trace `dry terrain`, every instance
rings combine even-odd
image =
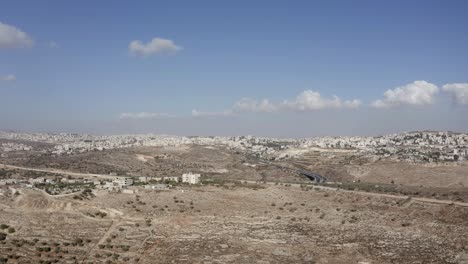
[[[6,238],[0,245],[0,255],[10,263],[141,263],[462,263],[468,257],[468,208],[459,205],[425,203],[411,200],[343,191],[320,190],[316,188],[261,184],[228,184],[214,186],[180,187],[167,191],[142,191],[136,194],[109,193],[103,190],[87,200],[78,201],[69,196],[54,197],[40,191],[21,190],[17,193],[6,193],[0,197],[0,223],[16,229],[12,234],[5,230]]]
[[[109,174],[154,177],[177,176],[190,171],[202,174],[202,185],[176,185],[165,191],[146,190],[141,185],[134,194],[95,189],[89,190],[90,185],[78,184],[64,185],[53,195],[37,188],[16,183],[0,186],[0,263],[339,263],[468,263],[468,166],[466,162],[427,164],[378,159],[350,152],[306,152],[296,157],[276,161],[256,158],[251,155],[219,146],[136,147],[57,156],[41,152],[39,144],[36,151],[13,151],[1,156],[0,163],[17,166],[0,166],[0,179],[28,180],[43,177],[51,179],[114,179]],[[327,177],[329,183],[314,185],[297,170],[316,172]]]

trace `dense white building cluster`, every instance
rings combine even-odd
[[[438,132],[409,132],[411,133],[394,134],[375,137],[325,137],[306,139],[301,142],[301,148],[316,147],[327,149],[350,149],[386,157],[393,157],[404,160],[415,161],[424,161],[428,162],[441,161],[460,160],[468,158],[468,134],[464,133]]]
[[[1,143],[0,146],[0,151],[6,152],[17,151],[29,151],[33,149],[33,147],[24,144],[16,143],[12,143],[8,142],[10,143]]]
[[[450,147],[454,148],[459,147],[468,147],[468,134],[458,134],[446,132],[412,132],[410,133],[396,134],[374,137],[322,137],[309,139],[305,139],[302,143],[303,146],[318,146],[324,148],[342,148],[371,149],[378,147],[396,146],[413,147],[430,147],[434,148],[445,147]]]
[[[287,139],[263,138],[250,136],[230,137],[189,137],[147,134],[139,135],[124,135],[102,136],[74,134],[24,133],[0,132],[0,138],[15,140],[29,141],[49,143],[53,146],[49,151],[57,155],[69,154],[110,149],[140,146],[178,146],[195,144],[208,146],[221,145],[236,150],[250,153],[258,157],[271,158],[285,158],[303,153],[309,150],[319,148],[326,151],[342,149],[366,153],[372,155],[395,158],[403,160],[432,162],[439,161],[461,160],[468,157],[468,134],[464,133],[440,132],[414,132],[372,137],[319,137],[303,139]],[[29,146],[13,143],[5,143],[0,146],[5,150],[28,150]]]

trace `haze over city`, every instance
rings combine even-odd
[[[123,2],[3,1],[0,10],[0,129],[39,132],[47,131],[104,134],[139,133],[159,133],[181,135],[247,135],[297,137],[324,135],[371,135],[420,130],[448,130],[464,132],[468,130],[468,33],[467,1],[354,1],[329,1],[322,3],[307,1],[243,1],[221,2],[217,1],[173,2],[142,1],[132,6]]]

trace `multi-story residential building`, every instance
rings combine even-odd
[[[198,184],[200,181],[200,174],[194,174],[190,172],[189,173],[183,174],[182,177],[182,182],[185,183],[194,184]]]

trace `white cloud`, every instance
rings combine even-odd
[[[205,112],[199,111],[195,109],[193,110],[192,111],[192,116],[195,117],[204,117],[209,116],[213,117],[218,116],[231,116],[233,114],[232,111],[214,112]]]
[[[388,108],[397,106],[402,105],[425,105],[432,104],[435,96],[439,91],[438,87],[435,85],[425,81],[415,81],[415,82],[399,87],[392,89],[387,90],[384,94],[384,98],[379,100],[374,101],[371,105],[377,108]]]
[[[354,100],[348,100],[343,102],[343,104],[344,108],[355,109],[361,106],[362,104],[362,102],[361,101],[357,99],[352,99]]]
[[[15,27],[4,23],[0,22],[0,48],[10,48],[29,47],[33,46],[34,42],[33,41],[26,33]]]
[[[48,43],[48,47],[52,49],[57,48],[59,48],[59,46],[55,41],[51,41]]]
[[[149,56],[155,54],[172,54],[179,51],[183,48],[176,45],[172,40],[159,38],[153,38],[150,42],[146,43],[147,44],[143,43],[139,40],[135,40],[129,43],[129,50],[131,54],[142,56]]]
[[[319,92],[310,90],[306,90],[299,94],[294,101],[284,101],[282,105],[287,108],[292,110],[299,111],[310,111],[326,109],[334,109],[347,108],[352,109],[357,108],[361,105],[361,101],[356,99],[352,100],[346,100],[344,101],[335,95],[331,98],[325,98],[321,96]]]
[[[235,103],[233,107],[234,111],[241,112],[272,112],[276,111],[278,107],[272,103],[267,99],[264,99],[260,101],[254,100],[256,99],[246,98],[242,98],[242,99]]]
[[[0,80],[3,81],[14,81],[16,80],[16,76],[12,74],[8,74],[10,75],[0,76]]]
[[[352,109],[357,108],[361,105],[361,101],[357,100],[343,100],[336,96],[329,98],[322,97],[319,92],[309,90],[305,90],[296,97],[296,99],[291,101],[285,100],[281,103],[273,103],[267,99],[259,101],[249,98],[244,98],[235,103],[233,107],[233,111],[240,112],[273,112],[289,110],[298,111],[311,111],[334,108],[335,109],[345,108]]]
[[[123,113],[119,115],[119,118],[122,119],[145,119],[160,118],[164,118],[173,117],[175,116],[165,113],[158,113],[144,112],[140,112],[138,113]]]
[[[272,103],[269,99],[258,100],[247,98],[243,98],[235,103],[232,108],[225,111],[218,112],[200,111],[194,108],[191,112],[191,117],[223,117],[234,116],[242,112],[260,112],[267,113],[285,111],[310,111],[326,109],[342,109],[340,108],[353,109],[358,108],[362,103],[358,100],[343,100],[336,96],[329,99],[321,97],[320,93],[309,90],[305,90],[293,101],[288,101],[286,100],[281,103]],[[159,113],[141,112],[139,113],[124,113],[120,114],[120,119],[138,119],[161,118],[169,118],[177,116],[165,113]]]
[[[456,102],[459,104],[468,104],[468,83],[456,83],[452,84],[447,84],[443,86],[442,90],[449,93],[454,97]]]

